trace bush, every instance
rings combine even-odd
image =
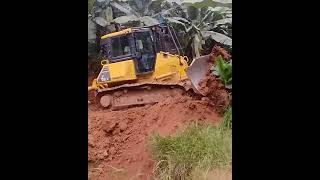
[[[220,54],[219,56],[216,57],[215,61],[215,65],[211,68],[213,76],[214,75],[219,76],[220,79],[227,89],[232,89],[232,61],[228,62],[224,61]]]
[[[158,135],[153,135],[150,142],[151,150],[155,160],[157,161],[155,173],[161,179],[182,179],[191,178],[193,172],[200,170],[204,172],[211,170],[213,168],[220,168],[229,167],[231,164],[231,129],[220,128],[220,126],[206,125],[190,124],[183,130],[174,136],[162,137]]]

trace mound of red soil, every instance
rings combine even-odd
[[[224,110],[229,104],[229,96],[224,86],[218,78],[212,75],[211,74],[210,68],[208,68],[206,76],[201,80],[200,81],[198,85],[199,85],[199,91],[205,95],[206,97],[203,99],[207,99],[215,109],[217,113],[222,114]]]
[[[162,135],[167,135],[173,133],[179,127],[188,122],[194,121],[214,123],[218,122],[220,118],[215,111],[215,105],[210,102],[210,99],[204,98],[201,100],[197,100],[193,97],[180,94],[173,98],[166,98],[160,103],[151,106],[137,107],[119,111],[93,111],[89,109],[88,130],[88,158],[90,179],[108,179],[113,168],[119,169],[124,168],[127,172],[127,177],[132,177],[137,174],[141,173],[146,177],[151,177],[154,163],[147,151],[146,145],[149,137],[154,131]]]
[[[219,46],[215,45],[212,49],[212,50],[209,57],[212,62],[214,62],[216,57],[218,57],[220,54],[222,58],[228,61],[229,60],[231,59],[231,55],[223,48],[222,48]]]

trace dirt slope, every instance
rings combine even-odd
[[[180,92],[174,97],[166,98],[160,103],[151,106],[137,107],[119,111],[101,110],[97,111],[91,110],[94,108],[89,108],[88,127],[88,149],[89,179],[111,179],[110,175],[112,175],[116,169],[123,169],[126,173],[126,177],[132,177],[140,173],[144,177],[151,176],[154,163],[146,149],[146,142],[150,134],[156,132],[162,135],[167,135],[172,133],[179,127],[185,123],[197,120],[203,122],[215,123],[219,121],[219,116],[216,111],[223,108],[221,104],[227,102],[227,93],[224,91],[214,91],[220,93],[218,102],[213,99],[205,98],[200,99],[188,96],[178,90]]]

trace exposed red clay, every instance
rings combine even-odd
[[[154,131],[164,136],[174,133],[177,128],[188,122],[196,121],[210,123],[216,123],[220,120],[219,116],[216,112],[215,104],[211,102],[211,98],[204,98],[200,99],[181,94],[174,97],[168,97],[161,102],[154,105],[150,105],[142,107],[135,107],[120,111],[102,110],[93,110],[89,108],[88,127],[88,161],[89,165],[90,179],[106,179],[111,172],[112,168],[123,169],[127,171],[127,176],[131,177],[140,173],[148,177],[152,176],[153,162],[147,150],[146,145],[149,137]]]

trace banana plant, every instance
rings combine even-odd
[[[180,0],[128,0],[124,2],[122,1],[114,1],[110,2],[111,6],[119,11],[125,15],[123,15],[118,17],[114,19],[114,22],[120,24],[128,24],[133,22],[138,22],[140,26],[151,26],[159,24],[158,16],[169,12],[175,8],[176,6],[180,6],[183,2]]]
[[[232,60],[229,62],[224,61],[221,55],[218,55],[215,60],[215,64],[211,69],[213,75],[218,76],[227,89],[232,89]]]
[[[115,27],[111,22],[113,19],[113,10],[111,6],[110,5],[111,0],[88,0],[88,63],[91,64],[97,63],[97,57],[99,57],[99,49],[100,51],[99,45],[100,37],[108,32],[110,32],[115,31]]]
[[[90,14],[88,14],[88,61],[90,58],[90,60],[95,58],[98,52],[98,49],[96,41],[97,37],[97,28],[95,23],[92,19],[92,15]]]
[[[88,43],[95,43],[96,37],[96,32],[97,30],[95,22],[92,19],[92,15],[90,14],[88,14]]]
[[[230,7],[232,7],[230,2],[215,0],[205,0],[194,3],[186,3],[182,4],[184,11],[184,16],[174,16],[166,14],[166,19],[169,23],[173,25],[180,35],[183,34],[186,34],[181,36],[183,36],[187,38],[180,43],[184,45],[185,51],[193,53],[188,57],[199,57],[200,53],[203,49],[202,46],[209,38],[214,40],[214,41],[230,48],[227,49],[232,49],[232,11]]]
[[[212,39],[216,42],[229,47],[231,47],[226,49],[231,49],[232,45],[232,4],[230,0],[202,0],[195,2],[192,0],[94,0],[91,12],[91,20],[97,25],[96,29],[90,28],[96,32],[97,37],[99,37],[105,33],[115,31],[115,26],[111,23],[133,26],[149,26],[159,24],[159,17],[165,17],[167,22],[171,24],[177,32],[178,37],[186,52],[190,52],[189,57],[198,57],[203,49],[203,45],[208,39]],[[93,38],[93,35],[88,36],[88,42],[90,37]]]
[[[102,27],[107,27],[105,26],[110,25],[110,23],[113,19],[113,10],[110,6],[111,0],[94,0],[92,8],[90,13],[92,16],[93,21],[98,25]]]

